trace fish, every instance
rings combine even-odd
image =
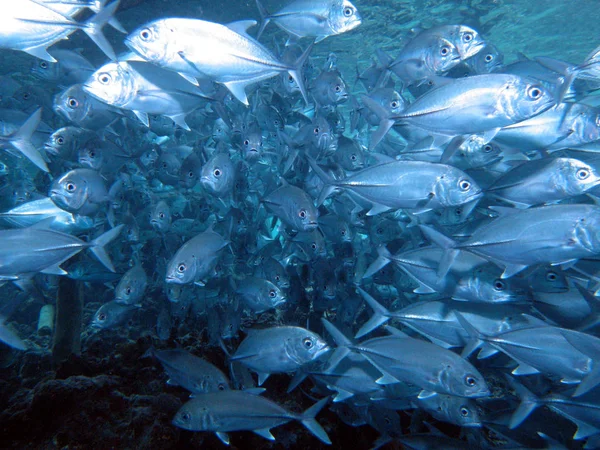
[[[294,78],[302,93],[304,100],[308,104],[306,90],[300,74],[300,70],[313,46],[309,46],[294,65],[284,65],[268,50],[247,34],[248,28],[256,25],[256,21],[248,20],[222,25],[217,23],[195,19],[166,18],[150,22],[131,33],[125,40],[125,44],[134,52],[147,61],[176,72],[195,84],[194,78],[208,79],[223,84],[242,104],[249,105],[245,90],[247,86],[275,76],[281,72],[287,72]],[[197,50],[201,49],[212,49],[208,54]]]
[[[54,218],[54,221],[50,224],[50,228],[63,232],[84,231],[91,230],[95,225],[94,221],[89,217],[75,215],[60,208],[48,197],[30,201],[15,207],[8,211],[0,213],[0,219],[5,223],[12,227],[19,228],[24,228],[49,218]]]
[[[318,225],[318,212],[313,203],[312,199],[301,189],[286,183],[262,198],[263,204],[289,226],[296,230],[309,231],[316,229]]]
[[[109,200],[107,189],[104,180],[97,171],[89,169],[74,169],[55,179],[52,184],[48,195],[51,200],[60,208],[71,213],[75,213],[79,215],[92,216],[96,214]]]
[[[237,360],[258,374],[258,386],[262,385],[272,373],[279,373],[294,372],[325,355],[330,349],[327,343],[315,333],[303,328],[294,326],[281,326],[257,330],[252,330],[229,359],[232,363]]]
[[[145,293],[148,283],[147,276],[142,266],[138,263],[128,270],[119,281],[115,289],[115,300],[124,304],[138,304]]]
[[[139,307],[134,305],[127,305],[113,300],[102,305],[95,313],[91,325],[92,329],[111,329],[119,326],[128,321]]]
[[[210,228],[209,229],[197,235],[189,240],[181,246],[167,265],[167,270],[165,279],[166,283],[185,284],[192,283],[203,285],[203,280],[214,271],[214,269],[224,248],[231,243]]]
[[[194,431],[214,431],[222,442],[229,445],[229,437],[225,432],[245,430],[249,430],[269,440],[275,440],[269,429],[293,420],[298,420],[314,435],[320,440],[327,444],[331,442],[325,431],[314,418],[325,405],[329,399],[325,398],[316,403],[302,414],[291,413],[272,401],[244,391],[236,391],[233,390],[199,395],[182,406],[173,419],[173,424],[181,428]]]
[[[313,37],[317,43],[330,36],[337,35],[350,31],[358,27],[362,22],[362,17],[354,5],[347,0],[320,0],[316,1],[296,0],[274,14],[269,14],[262,4],[260,0],[255,0],[262,20],[257,36],[259,40],[268,23],[272,22],[291,36],[296,38]]]

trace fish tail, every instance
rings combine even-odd
[[[111,45],[102,32],[102,28],[113,19],[114,14],[119,4],[120,0],[116,0],[116,1],[107,6],[103,7],[97,14],[84,23],[82,29],[99,48],[112,60],[116,60],[116,55]]]
[[[31,142],[31,138],[40,123],[42,109],[40,108],[29,117],[16,133],[9,138],[9,142],[14,148],[20,152],[39,168],[45,172],[49,172],[46,162],[38,150],[33,145]]]
[[[377,248],[378,255],[377,259],[368,267],[362,278],[368,278],[372,276],[384,267],[388,265],[391,261],[392,256],[388,249],[383,245]]]
[[[111,229],[92,241],[90,245],[90,249],[99,261],[109,270],[114,273],[115,269],[104,247],[118,236],[124,226],[123,224]]]
[[[361,95],[361,100],[366,107],[375,114],[376,114],[380,121],[378,128],[371,135],[369,150],[375,148],[383,139],[395,123],[395,120],[385,108],[380,104],[366,95]]]
[[[356,339],[360,338],[387,322],[390,318],[390,312],[384,306],[379,303],[369,294],[361,288],[356,288],[366,302],[373,310],[373,315],[358,331],[355,336]]]
[[[458,311],[454,311],[455,316],[460,324],[467,333],[469,337],[469,340],[462,351],[461,356],[466,359],[470,355],[476,350],[482,346],[484,342],[485,336],[478,330]]]
[[[306,410],[299,418],[300,422],[314,435],[325,444],[331,445],[331,441],[325,430],[323,428],[315,419],[316,416],[327,403],[329,401],[329,397],[325,397]]]
[[[332,194],[336,191],[337,187],[336,187],[334,178],[332,177],[319,167],[316,161],[307,155],[308,161],[311,167],[320,179],[323,181],[324,185],[317,201],[317,206],[319,206]]]
[[[326,370],[329,371],[333,370],[350,352],[350,348],[354,345],[347,337],[330,322],[323,318],[321,320],[324,326],[334,339],[338,347],[334,351],[327,362],[327,366]]]
[[[259,11],[259,13],[261,17],[261,22],[258,33],[257,32],[256,40],[259,40],[267,25],[270,22],[271,18],[269,13],[262,3],[261,4],[260,0],[256,0],[256,4]]]
[[[288,73],[293,77],[299,88],[306,105],[310,104],[309,103],[305,84],[302,75],[302,68],[314,46],[314,41],[306,49],[301,56],[297,59],[295,63],[292,67],[288,69]]]
[[[456,243],[450,238],[430,227],[425,225],[419,225],[420,229],[426,237],[444,250],[442,257],[440,260],[437,272],[438,277],[442,278],[446,276],[451,266],[454,262],[461,251],[456,248]]]
[[[513,429],[519,426],[540,404],[539,398],[520,383],[508,375],[506,375],[507,380],[521,400],[521,402],[513,414],[509,424],[510,429]]]

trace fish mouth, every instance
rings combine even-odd
[[[469,48],[467,52],[463,54],[459,49],[459,53],[462,60],[467,59],[475,55],[481,51],[486,44],[486,42],[484,41],[478,41],[480,42],[473,43]]]

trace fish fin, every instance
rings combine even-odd
[[[57,63],[57,60],[49,54],[46,47],[31,47],[33,48],[24,49],[23,51],[33,56],[46,61],[54,63]]]
[[[433,391],[422,390],[417,397],[419,399],[427,399],[433,397],[437,395],[437,393]]]
[[[481,348],[477,356],[477,359],[482,360],[480,359],[485,359],[495,355],[499,352],[498,350],[490,346],[483,346],[485,347]]]
[[[190,127],[186,123],[185,119],[186,113],[181,113],[183,114],[179,114],[168,116],[174,123],[183,129],[187,131],[191,131]]]
[[[377,248],[378,256],[376,260],[369,266],[363,275],[362,279],[368,278],[372,276],[384,267],[388,265],[391,261],[392,255],[386,247],[382,245]]]
[[[302,75],[302,68],[314,46],[314,42],[312,42],[304,51],[301,56],[297,59],[292,67],[288,68],[288,72],[292,77],[296,83],[300,91],[306,105],[309,105],[308,95],[306,89]]]
[[[293,376],[289,386],[288,385],[287,393],[290,393],[306,379],[307,375],[303,370],[297,370],[299,371],[295,372]]]
[[[600,430],[592,425],[586,423],[582,421],[576,421],[571,418],[568,419],[572,420],[577,426],[577,430],[573,437],[574,440],[584,439],[593,435],[598,434]]]
[[[358,331],[355,336],[356,339],[360,338],[387,322],[390,317],[390,312],[383,306],[377,302],[374,298],[361,288],[356,288],[366,302],[373,310],[374,314]]]
[[[242,103],[247,106],[249,106],[249,104],[245,90],[246,86],[250,83],[246,80],[241,81],[231,81],[223,83],[236,99],[237,99]]]
[[[39,108],[26,120],[16,133],[9,137],[9,141],[12,146],[26,157],[39,168],[45,172],[49,172],[48,166],[40,153],[33,145],[30,139],[37,129],[41,121],[42,108]]]
[[[334,339],[338,347],[334,350],[332,354],[329,358],[327,362],[327,367],[326,371],[331,372],[350,352],[350,346],[352,346],[352,342],[332,324],[328,321],[323,318],[321,320],[324,326]]]
[[[316,416],[327,403],[329,401],[329,397],[325,397],[313,405],[300,415],[298,419],[310,432],[320,440],[326,444],[331,444],[331,441],[328,436],[326,432],[322,427],[315,419]]]
[[[348,391],[335,386],[327,386],[328,388],[329,389],[336,392],[335,397],[334,395],[333,402],[336,403],[341,402],[353,397],[354,393]]]
[[[381,385],[385,385],[397,383],[400,381],[387,372],[382,371],[382,376],[376,380],[374,381],[378,384]],[[381,371],[380,367],[377,370]]]
[[[422,283],[417,281],[418,285],[420,286],[413,290],[414,293],[419,294],[430,294],[438,292]],[[456,299],[455,300],[459,301],[462,299]]]
[[[518,367],[514,369],[511,373],[516,376],[531,375],[540,373],[539,370],[529,365],[523,363],[519,363]]]
[[[270,429],[269,428],[265,428],[263,429],[258,429],[252,430],[254,433],[271,441],[273,441],[276,439],[275,438],[270,431]]]
[[[259,40],[266,27],[270,21],[271,20],[270,15],[266,8],[261,4],[260,0],[256,0],[256,4],[259,11],[259,13],[261,17],[261,23],[255,40]]]
[[[465,359],[477,349],[483,345],[483,341],[484,335],[478,330],[458,311],[454,311],[454,314],[462,327],[463,327],[468,334],[470,339],[466,346],[465,346],[461,355]]]
[[[452,157],[465,142],[469,136],[463,135],[455,136],[446,147],[440,159],[440,163],[445,163],[449,161]]]
[[[179,75],[187,81],[192,84],[196,86],[199,86],[199,83],[195,77],[191,76],[181,72],[178,72]]]
[[[387,206],[375,203],[373,203],[371,209],[367,212],[366,216],[374,216],[388,211],[393,208],[391,208]]]
[[[507,375],[506,376],[507,380],[516,393],[521,398],[521,402],[510,419],[509,428],[513,429],[519,426],[539,405],[539,399],[534,394],[513,378]]]
[[[437,277],[441,278],[445,277],[461,250],[454,248],[456,244],[452,239],[439,232],[431,227],[424,225],[419,225],[419,227],[426,237],[444,250],[442,257],[439,262],[437,273]]]
[[[402,338],[407,339],[405,338],[410,338],[410,336],[404,332],[392,326],[386,325],[385,329],[390,335],[398,338]]]
[[[247,393],[258,396],[263,394],[267,390],[264,388],[260,388],[256,387],[258,388],[247,388],[242,390],[246,393]]]
[[[116,10],[119,4],[120,0],[117,0],[101,9],[98,13],[83,24],[82,29],[90,38],[111,60],[115,61],[117,58],[115,53],[111,45],[102,32],[102,28],[110,21],[111,21]]]
[[[596,387],[600,384],[600,367],[595,360],[593,363],[595,367],[585,376],[575,391],[572,396],[577,397],[582,395],[588,392]]]
[[[227,433],[223,432],[215,432],[215,433],[220,440],[226,445],[230,445],[230,441],[229,436]]]
[[[90,249],[99,261],[109,270],[114,273],[116,272],[114,267],[104,247],[118,236],[124,226],[123,224],[111,229],[92,241],[90,244]]]
[[[394,119],[384,107],[366,95],[361,95],[361,99],[367,108],[377,115],[380,120],[378,128],[371,135],[369,150],[373,150],[382,140],[395,123]]]
[[[47,230],[51,229],[51,225],[54,223],[55,219],[54,217],[49,217],[44,219],[29,226],[28,228],[31,229]]]
[[[248,34],[248,29],[253,27],[257,25],[257,21],[253,20],[240,20],[236,21],[226,24],[225,26],[236,33],[251,38]]]
[[[515,264],[507,264],[505,267],[504,271],[501,276],[501,279],[505,279],[509,278],[518,273],[522,271],[528,267],[527,265]]]
[[[317,206],[322,205],[325,200],[332,194],[339,189],[335,186],[335,181],[333,177],[326,173],[324,170],[320,168],[315,160],[308,156],[307,157],[309,164],[318,177],[323,181],[324,185],[320,193],[319,197],[317,201]]]
[[[139,119],[139,121],[147,127],[149,128],[149,118],[147,113],[145,112],[140,111],[136,110],[132,110],[133,114]]]
[[[270,374],[270,373],[261,372],[257,372],[258,378],[258,385],[260,386],[269,378]]]
[[[58,263],[54,265],[50,266],[41,271],[41,273],[53,275],[65,275],[68,273],[60,267]]]

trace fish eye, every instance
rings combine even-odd
[[[313,343],[311,339],[307,337],[303,339],[303,345],[308,349],[312,348],[313,344]]]
[[[350,157],[352,161],[356,161],[357,157],[355,154],[352,154]]]
[[[99,82],[104,85],[105,85],[109,84],[112,80],[112,76],[110,74],[106,73],[101,73],[98,78]]]
[[[314,133],[317,134],[320,132],[320,128],[319,127],[315,127],[314,129]]]
[[[462,210],[461,208],[457,208],[455,211],[455,213],[457,216],[461,216],[462,214]]]
[[[335,90],[336,92],[340,92],[341,91],[341,87],[338,83],[336,86],[335,84]]]
[[[75,184],[71,182],[67,182],[66,186],[66,190],[69,192],[73,192],[76,188]]]
[[[48,67],[48,63],[44,61],[43,60],[40,64],[40,67],[43,69],[47,69]]]
[[[354,13],[353,9],[350,7],[346,7],[345,9],[344,7],[343,13],[345,17],[351,17]]]
[[[79,102],[73,97],[69,97],[67,100],[67,104],[72,108],[77,108],[79,104]]]
[[[181,419],[186,422],[190,421],[191,417],[191,415],[190,414],[186,412],[181,415]]]
[[[539,87],[535,86],[531,86],[527,91],[527,94],[530,99],[535,100],[541,97],[542,93],[542,91]]]
[[[471,184],[469,181],[465,180],[462,180],[459,182],[459,186],[460,190],[465,191],[465,192],[469,190],[471,186]]]
[[[276,281],[279,281],[280,280],[280,276],[278,275],[277,275],[274,277]]]
[[[317,248],[317,244],[316,243],[312,243],[311,246],[311,247],[313,250]]]
[[[150,40],[151,34],[150,30],[147,27],[140,32],[140,36],[143,41],[146,41]]]
[[[63,145],[65,141],[65,140],[62,136],[58,136],[56,140],[56,141],[59,145]]]
[[[464,417],[468,417],[469,415],[469,409],[463,406],[463,407],[460,408],[460,414]]]
[[[583,180],[589,177],[590,173],[587,169],[581,169],[577,171],[577,177],[579,180]]]
[[[465,381],[466,385],[472,387],[476,385],[477,383],[476,379],[472,376],[471,375],[467,375],[465,378]]]
[[[346,235],[346,231],[345,230],[341,230],[341,235],[344,236]]]
[[[497,291],[503,291],[505,288],[505,284],[502,280],[498,279],[494,281],[494,289]]]
[[[442,56],[447,56],[450,52],[450,50],[448,46],[443,46],[440,50],[441,57]]]
[[[488,144],[487,144],[483,147],[483,151],[486,153],[488,153],[492,151],[493,147],[492,145]]]
[[[158,215],[160,219],[164,219],[165,218],[165,214],[162,212],[160,213],[158,214],[160,215]]]
[[[221,170],[219,169],[214,169],[213,174],[216,177],[220,177],[221,175]]]
[[[271,298],[275,298],[276,296],[276,291],[274,290],[270,290],[269,293],[269,297]]]
[[[131,294],[131,288],[129,287],[127,287],[125,291],[126,294],[129,295]]]
[[[468,42],[472,41],[473,37],[474,37],[472,32],[471,34],[469,31],[469,33],[465,33],[463,36],[463,40],[464,42]]]
[[[95,157],[95,153],[94,151],[90,151],[89,154],[89,156],[93,158]]]
[[[306,218],[307,214],[305,210],[300,210],[298,214],[298,216],[302,219]]]
[[[492,62],[493,58],[494,59],[492,54],[486,54],[484,58],[485,62],[490,63],[488,62]]]
[[[102,313],[99,313],[97,317],[99,321],[103,321],[107,319],[106,314]]]
[[[218,386],[218,390],[223,391],[225,390],[225,385],[223,383],[219,383]]]
[[[554,272],[548,272],[546,275],[546,280],[551,281],[556,281],[558,277],[556,273]]]
[[[392,101],[391,103],[391,107],[395,109],[396,108],[398,107],[398,102],[396,101]]]
[[[243,144],[246,146],[250,145],[249,144],[249,140],[245,139]]]
[[[186,268],[186,265],[182,263],[178,265],[177,269],[179,273],[181,273],[185,272]]]
[[[164,163],[163,161],[162,166],[165,170],[168,166],[169,165],[165,162]]]
[[[191,171],[189,172],[188,173],[188,177],[192,178],[194,177],[194,173],[195,172]]]
[[[22,97],[24,100],[28,100],[30,98],[30,94],[28,93],[24,93]]]

